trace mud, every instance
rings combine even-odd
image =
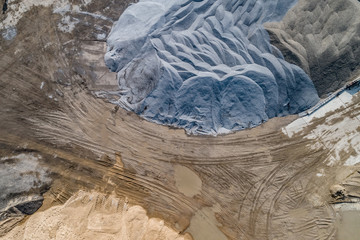
[[[175,172],[174,173],[174,177],[176,182],[175,184],[179,191],[188,197],[193,197],[197,194],[200,194],[201,192],[202,183],[200,178],[194,172],[187,168],[183,166],[178,165],[174,167]]]

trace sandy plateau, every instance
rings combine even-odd
[[[256,128],[218,137],[187,136],[184,131],[147,122],[136,115],[103,100],[99,90],[116,85],[115,74],[109,73],[102,61],[105,43],[103,38],[127,5],[127,1],[75,1],[69,1],[69,10],[56,14],[53,5],[35,4],[27,9],[12,27],[16,27],[16,36],[8,39],[8,30],[1,25],[0,35],[0,168],[12,168],[24,181],[16,181],[0,169],[0,184],[5,189],[15,182],[17,192],[2,197],[0,220],[0,239],[185,239],[208,240],[237,239],[340,239],[357,239],[357,227],[350,225],[359,220],[360,176],[359,158],[360,94],[355,92],[345,105],[328,109],[324,114],[307,120],[306,125],[294,125],[294,121],[304,121],[295,116],[274,119]],[[31,215],[23,213],[40,202],[41,208]],[[7,14],[14,14],[15,9],[9,8],[8,12],[0,17],[0,21],[7,24]],[[69,31],[63,31],[59,24],[71,24]],[[26,179],[34,179],[28,189]],[[21,1],[8,1],[14,5]]]

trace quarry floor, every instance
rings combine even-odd
[[[49,183],[41,190],[44,195],[43,205],[35,214],[26,217],[17,215],[0,222],[0,239],[117,239],[126,236],[130,239],[140,239],[143,235],[147,239],[284,239],[356,239],[360,230],[350,224],[359,219],[357,210],[360,182],[359,166],[349,159],[358,158],[360,105],[360,96],[356,93],[346,105],[330,110],[323,115],[308,122],[304,127],[290,135],[284,130],[297,116],[273,119],[257,128],[217,137],[188,136],[182,129],[174,129],[150,123],[131,113],[95,97],[91,92],[106,88],[110,90],[116,85],[115,76],[107,70],[102,61],[105,48],[105,40],[99,39],[98,34],[108,33],[112,25],[112,21],[77,12],[66,13],[79,21],[71,32],[61,31],[59,25],[67,15],[53,14],[52,8],[34,7],[25,13],[16,26],[18,35],[12,40],[0,39],[0,157],[6,159],[19,155],[36,157],[38,162],[37,168],[45,169]],[[121,9],[113,2],[107,11],[101,2],[91,5],[86,11],[116,20]],[[329,192],[334,185],[341,185],[347,191],[343,199],[334,199]],[[126,227],[117,226],[116,218],[126,222]],[[0,178],[1,185],[9,184]],[[147,229],[139,230],[146,222]],[[33,194],[31,189],[23,194]],[[103,26],[95,31],[95,26]]]

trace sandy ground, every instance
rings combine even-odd
[[[4,240],[31,239],[43,240],[54,239],[62,240],[77,239],[96,239],[100,240],[131,239],[156,240],[160,239],[189,240],[193,239],[187,234],[182,236],[168,227],[164,225],[164,221],[154,218],[148,218],[144,209],[140,206],[131,206],[126,201],[113,196],[107,196],[94,192],[89,193],[81,191],[71,197],[64,205],[54,206],[42,212],[33,215],[23,224],[15,228],[3,238]]]
[[[116,20],[126,4],[95,1],[79,9],[92,14],[85,14],[74,11],[62,14],[54,13],[53,7],[35,6],[26,11],[16,25],[17,34],[12,40],[0,39],[0,158],[29,153],[40,155],[38,166],[47,169],[47,178],[51,179],[51,185],[45,189],[43,206],[34,216],[21,218],[18,214],[1,223],[1,237],[16,236],[20,239],[31,239],[34,227],[42,227],[48,239],[60,239],[64,234],[76,233],[87,239],[97,239],[97,235],[86,235],[90,232],[103,233],[111,238],[123,232],[115,219],[124,219],[125,215],[120,211],[108,216],[105,203],[91,211],[97,218],[84,214],[94,203],[80,203],[78,191],[93,192],[107,199],[128,199],[129,206],[137,206],[137,215],[149,225],[150,220],[156,222],[153,228],[166,229],[168,235],[188,232],[195,239],[339,239],[341,224],[338,210],[333,206],[355,201],[359,194],[358,165],[344,165],[351,156],[356,157],[358,153],[350,142],[358,135],[359,97],[354,97],[346,108],[340,108],[316,119],[290,137],[281,130],[294,120],[296,116],[274,119],[256,128],[224,136],[212,137],[187,136],[182,130],[155,125],[144,120],[133,114],[95,97],[90,90],[111,89],[115,76],[107,71],[100,60],[103,56],[104,42],[98,38],[99,34],[108,34],[112,25],[108,19]],[[342,199],[333,199],[329,189],[336,184],[342,185],[348,194]],[[68,15],[71,22],[78,20],[71,32],[62,31],[59,26]],[[58,227],[52,230],[42,223],[48,215]],[[128,228],[129,234],[139,233],[145,229],[135,224]],[[77,229],[73,221],[77,221],[82,229]],[[72,1],[79,7],[82,1]],[[69,204],[76,198],[77,205]],[[70,239],[80,239],[65,234]],[[1,184],[7,184],[1,177]],[[1,16],[3,22],[6,16]]]

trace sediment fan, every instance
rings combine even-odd
[[[300,112],[316,104],[319,100],[313,83],[302,69],[285,61],[279,50],[270,44],[270,39],[262,23],[273,21],[279,21],[297,1],[260,1],[250,0],[244,1],[232,0],[222,1],[148,0],[132,5],[124,12],[113,28],[108,38],[108,51],[105,57],[106,64],[113,71],[117,72],[120,98],[116,103],[135,112],[148,120],[162,124],[186,128],[187,132],[198,134],[219,134],[256,126],[271,118]]]

